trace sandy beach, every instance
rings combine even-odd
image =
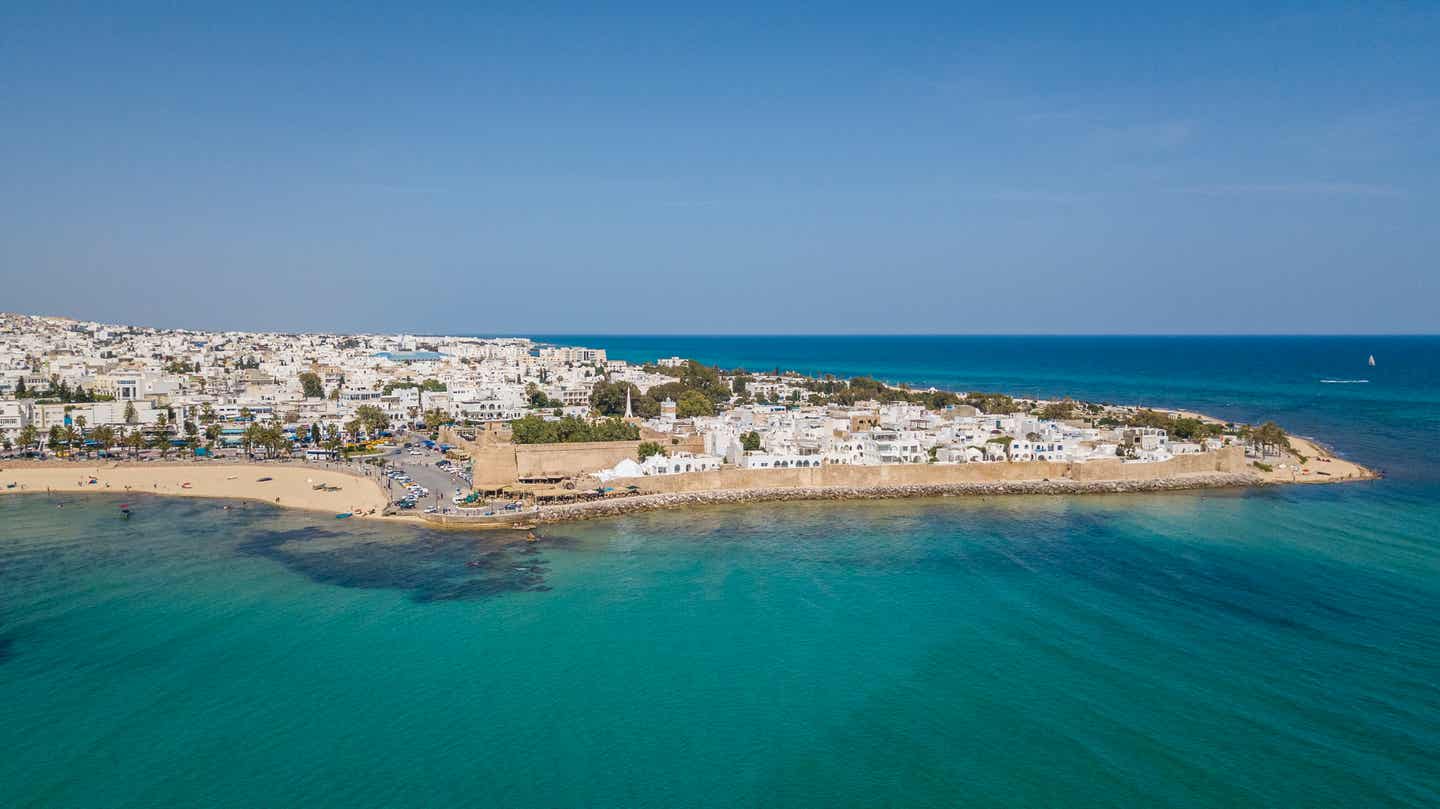
[[[296,465],[198,464],[130,464],[113,462],[94,464],[65,463],[12,466],[0,464],[0,493],[13,494],[51,491],[122,494],[128,492],[174,496],[245,499],[265,502],[285,507],[336,513],[350,512],[358,516],[380,516],[389,502],[378,482],[344,472]],[[326,491],[313,488],[321,484],[327,485]]]
[[[1331,483],[1345,481],[1368,480],[1380,477],[1376,472],[1360,465],[1340,458],[1314,442],[1297,436],[1289,436],[1291,447],[1306,459],[1302,464],[1298,458],[1288,455],[1265,460],[1273,469],[1267,472],[1255,469],[1261,480],[1268,483]]]

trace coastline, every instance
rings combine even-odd
[[[1319,484],[1349,482],[1378,479],[1382,475],[1376,471],[1337,456],[1330,450],[1315,440],[1292,435],[1288,437],[1294,450],[1306,459],[1302,463],[1299,458],[1287,457],[1272,464],[1272,470],[1267,472],[1254,467],[1255,472],[1263,483],[1278,484]]]
[[[1255,475],[1230,473],[1198,473],[1142,480],[1084,481],[1064,480],[1021,480],[1000,482],[848,487],[777,487],[647,494],[615,499],[543,507],[537,512],[527,514],[535,524],[549,524],[703,505],[725,505],[788,501],[820,501],[867,500],[974,496],[1048,495],[1052,496],[1118,494],[1250,487],[1262,484]]]
[[[377,481],[342,471],[297,465],[274,464],[112,463],[36,463],[0,464],[0,494],[70,493],[139,494],[257,501],[288,508],[372,518],[381,516],[390,502]],[[312,487],[323,484],[334,489],[318,490]]]
[[[1307,460],[1282,455],[1267,471],[1249,464],[1241,471],[1186,472],[1150,478],[1074,480],[1069,477],[916,483],[862,483],[851,485],[752,485],[744,487],[646,493],[575,503],[541,506],[533,510],[487,517],[450,514],[386,514],[390,499],[377,481],[345,471],[292,464],[217,464],[124,462],[92,463],[19,462],[0,466],[0,494],[68,493],[123,493],[257,501],[281,507],[461,530],[512,529],[518,524],[548,524],[713,504],[970,496],[1118,494],[1295,484],[1325,484],[1379,479],[1377,472],[1338,457],[1315,441],[1292,436],[1292,444]],[[339,488],[314,489],[319,484]]]

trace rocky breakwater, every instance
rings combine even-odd
[[[1199,473],[1141,480],[1090,481],[1058,480],[981,482],[890,486],[762,488],[637,495],[579,503],[544,507],[527,515],[535,523],[554,523],[710,504],[737,504],[792,500],[846,500],[957,496],[1113,494],[1252,486],[1260,482],[1253,474]]]

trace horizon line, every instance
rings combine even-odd
[[[968,337],[985,338],[1010,337],[1058,337],[1177,338],[1343,338],[1440,337],[1440,332],[1166,332],[810,332],[775,333],[757,332],[612,332],[596,331],[555,332],[529,331],[525,332],[501,332],[405,333],[415,336],[436,337],[453,336],[468,337],[491,336],[499,338],[532,337],[556,337],[737,338],[757,337],[772,338],[854,337],[871,338]]]

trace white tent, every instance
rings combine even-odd
[[[621,461],[612,469],[599,471],[596,475],[603,483],[616,478],[631,478],[644,476],[645,472],[641,465],[633,459],[627,458]]]

